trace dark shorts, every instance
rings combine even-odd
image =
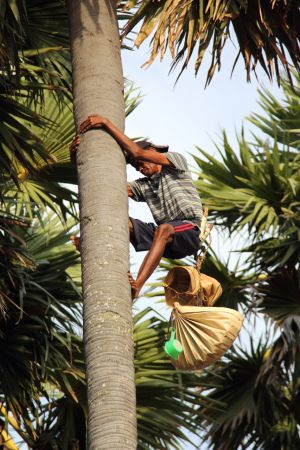
[[[167,222],[174,227],[175,231],[174,239],[172,244],[166,247],[163,256],[164,257],[172,259],[180,259],[196,253],[199,248],[199,237],[200,231],[197,227],[187,222],[177,221]],[[153,242],[155,230],[159,227],[153,223],[146,223],[137,219],[129,218],[132,222],[134,230],[135,238],[131,238],[131,242],[137,252],[150,250]]]

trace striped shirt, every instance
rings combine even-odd
[[[170,152],[165,154],[169,161],[176,167],[166,166],[162,166],[162,170],[150,178],[144,177],[129,183],[131,189],[134,195],[133,199],[140,202],[147,202],[155,221],[158,225],[178,220],[189,222],[200,228],[203,211],[201,201],[195,187],[185,158],[179,153]]]

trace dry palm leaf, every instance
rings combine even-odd
[[[124,11],[134,7],[135,13],[123,29],[122,39],[131,32],[138,23],[143,22],[135,43],[137,47],[152,34],[152,53],[146,65],[150,65],[160,52],[163,59],[165,49],[169,47],[173,60],[172,69],[184,58],[179,76],[186,67],[197,44],[198,50],[195,65],[196,75],[206,50],[210,45],[212,61],[208,72],[207,83],[211,80],[216,67],[221,68],[221,53],[231,30],[233,29],[238,43],[238,53],[243,55],[248,80],[250,80],[250,71],[255,69],[258,62],[271,80],[274,74],[274,65],[277,80],[280,84],[280,74],[277,68],[280,61],[291,79],[290,61],[300,74],[300,49],[299,45],[300,29],[300,17],[299,2],[291,0],[254,0],[248,1],[234,0],[230,1],[213,0],[129,0],[122,3]],[[285,56],[284,48],[288,52],[289,62]]]
[[[174,327],[176,330],[176,337],[181,343],[183,347],[183,352],[178,356],[178,360],[170,358],[172,364],[181,370],[191,371],[192,370],[200,370],[214,363],[225,354],[236,338],[241,328],[243,321],[242,315],[237,311],[232,309],[221,307],[203,307],[181,306],[176,302],[172,314],[175,320]]]
[[[18,448],[13,441],[8,435],[5,430],[2,430],[0,433],[0,444],[2,448],[2,445],[5,449],[14,450],[18,450]]]

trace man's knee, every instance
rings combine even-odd
[[[159,225],[155,232],[155,236],[157,239],[161,239],[166,240],[167,243],[171,243],[173,240],[175,234],[175,230],[173,226],[171,224],[165,223],[167,224],[163,224]]]

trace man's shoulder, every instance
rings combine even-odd
[[[169,156],[178,158],[183,160],[186,161],[186,159],[181,153],[177,152],[168,152],[164,154],[168,157]]]
[[[166,155],[169,161],[174,165],[173,169],[176,169],[180,171],[189,172],[187,161],[185,157],[181,154],[177,152],[168,152],[170,153],[166,153]],[[169,169],[172,168],[168,166]]]

